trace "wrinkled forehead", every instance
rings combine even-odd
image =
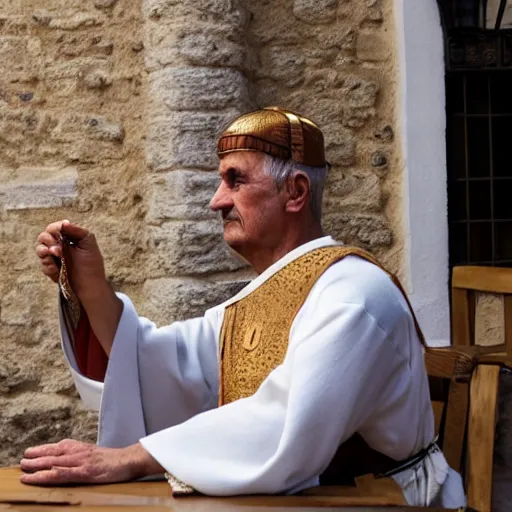
[[[240,171],[253,173],[263,172],[265,156],[263,153],[256,151],[239,151],[227,154],[220,159],[218,171],[221,175],[231,169],[236,169]]]

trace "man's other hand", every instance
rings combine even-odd
[[[20,464],[22,469],[25,473],[20,479],[22,483],[34,485],[91,484],[102,484],[127,481],[166,472],[139,443],[125,448],[105,448],[93,444],[70,440],[64,440],[57,443],[44,445],[27,449]]]
[[[73,290],[82,302],[88,298],[93,298],[107,286],[103,260],[102,256],[94,235],[85,228],[74,224],[67,220],[50,223],[46,228],[37,238],[36,254],[40,261],[42,272],[57,283],[59,276],[59,261],[64,251],[69,282]]]

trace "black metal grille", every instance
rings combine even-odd
[[[498,71],[466,70],[462,72],[452,70],[447,72],[446,80],[447,100],[447,134],[450,265],[473,264],[503,266],[512,266],[512,69]]]
[[[512,30],[507,30],[458,29],[451,32],[446,39],[446,64],[447,70],[485,70],[512,69]]]
[[[446,32],[459,28],[468,28],[491,29],[499,30],[501,28],[506,8],[510,3],[510,0],[499,0],[498,11],[490,13],[488,9],[489,4],[488,0],[437,0],[441,15],[443,26]]]

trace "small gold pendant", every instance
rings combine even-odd
[[[248,330],[244,336],[243,347],[245,349],[248,351],[253,351],[259,345],[261,337],[261,327],[257,326],[254,326]]]

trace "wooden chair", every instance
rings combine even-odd
[[[439,443],[451,467],[463,474],[468,500],[468,506],[480,512],[491,512],[493,460],[500,367],[512,365],[512,359],[503,354],[494,354],[483,351],[478,346],[460,347],[431,348],[426,351],[426,364],[430,382],[431,395],[436,421],[436,429],[439,435]]]
[[[475,334],[475,292],[484,292],[504,295],[505,329],[505,339],[503,344],[486,348],[498,352],[504,352],[512,355],[512,268],[505,268],[470,266],[458,266],[453,268],[452,283],[452,344],[456,346],[464,346],[481,345]]]

